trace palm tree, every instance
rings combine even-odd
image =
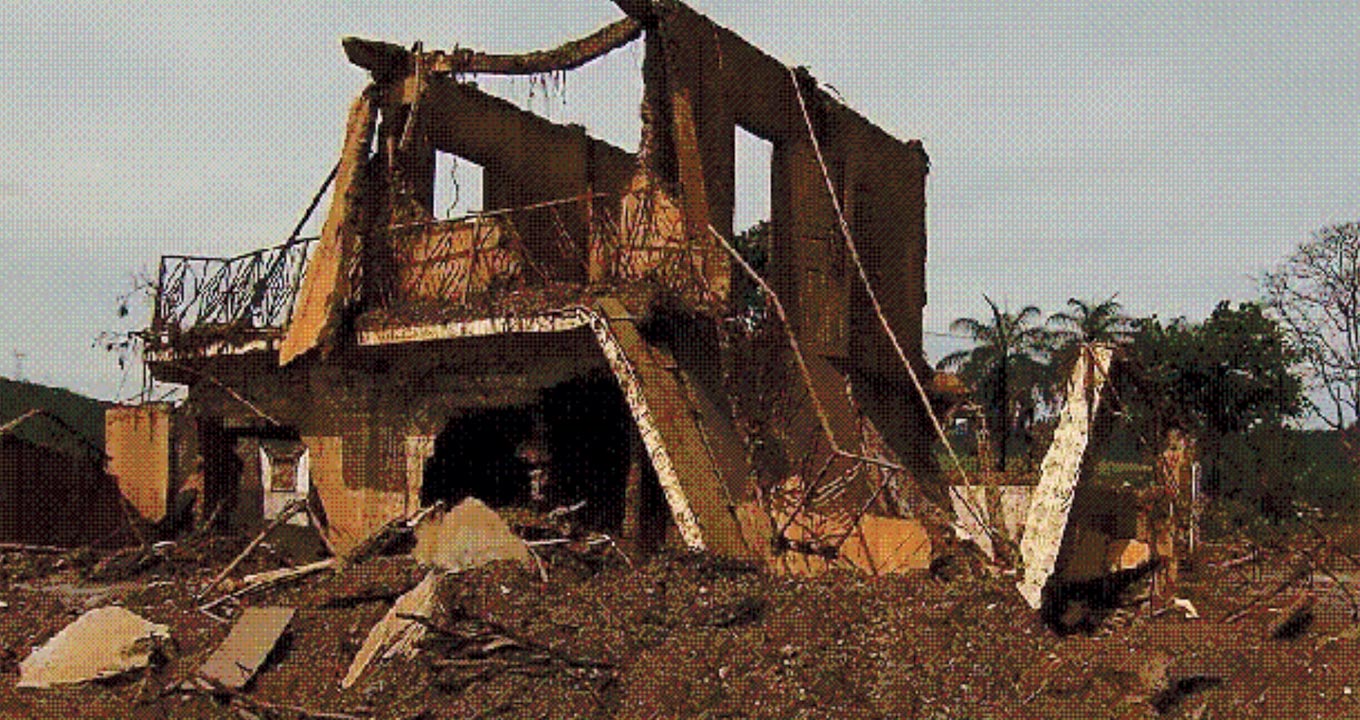
[[[1051,333],[1053,344],[1051,349],[1054,360],[1054,369],[1058,376],[1053,382],[1059,387],[1075,359],[1079,347],[1094,343],[1104,343],[1122,345],[1130,341],[1135,331],[1134,320],[1122,313],[1122,305],[1116,300],[1117,294],[1099,302],[1088,302],[1072,297],[1067,302],[1070,311],[1055,313],[1049,317],[1047,324],[1054,327]]]
[[[1002,309],[985,294],[984,299],[991,311],[991,323],[963,316],[950,324],[951,331],[968,335],[976,345],[972,348],[951,353],[942,359],[938,365],[944,369],[957,368],[960,375],[972,385],[977,393],[986,398],[988,423],[996,429],[996,470],[1004,472],[1006,465],[1006,447],[1011,428],[1012,410],[1018,398],[1012,393],[1015,387],[1026,389],[1030,382],[1038,377],[1042,364],[1039,357],[1044,353],[1048,340],[1048,332],[1035,322],[1042,313],[1037,306],[1028,305],[1013,313]]]
[[[1075,298],[1069,298],[1067,304],[1071,311],[1055,313],[1046,322],[1058,328],[1053,333],[1055,338],[1066,343],[1088,344],[1099,342],[1119,344],[1130,340],[1133,330],[1133,320],[1122,313],[1122,306],[1116,299],[1116,294],[1098,303],[1091,303]]]

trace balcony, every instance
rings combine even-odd
[[[590,303],[595,294],[633,296],[663,289],[699,304],[712,301],[706,278],[706,258],[713,248],[696,248],[685,239],[677,210],[647,190],[638,190],[619,198],[595,194],[470,215],[462,218],[393,225],[364,237],[356,271],[351,276],[359,291],[353,301],[360,329],[427,322],[527,315]],[[172,255],[161,257],[153,319],[146,336],[150,350],[190,349],[209,342],[240,346],[280,336],[292,317],[315,238],[304,238],[231,258]]]
[[[307,237],[230,258],[175,255],[162,256],[157,276],[156,293],[148,344],[154,346],[172,344],[189,335],[199,335],[207,337],[264,334],[283,329],[290,319],[308,257],[316,237]]]

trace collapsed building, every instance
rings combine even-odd
[[[626,17],[587,37],[550,50],[517,55],[431,50],[346,37],[345,54],[373,78],[353,101],[321,235],[227,259],[169,256],[162,258],[143,359],[156,380],[188,386],[184,404],[110,411],[166,416],[165,431],[125,435],[110,455],[157,455],[166,459],[118,478],[145,516],[159,518],[188,494],[222,527],[259,524],[296,497],[309,497],[316,522],[337,548],[351,547],[384,523],[432,503],[475,495],[494,507],[579,505],[578,522],[646,551],[670,543],[810,571],[841,563],[881,572],[928,563],[932,543],[949,500],[933,458],[921,343],[926,261],[925,184],[930,162],[920,142],[898,140],[827,93],[805,69],[791,69],[695,11],[674,0],[614,0]],[[555,123],[478,89],[476,75],[565,73],[633,42],[645,48],[642,144],[633,152],[592,137],[580,126]],[[737,128],[772,143],[770,238],[759,274],[732,245]],[[439,153],[465,159],[483,168],[483,211],[450,221],[435,216],[435,170]]]

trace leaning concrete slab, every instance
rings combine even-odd
[[[358,219],[366,159],[376,125],[377,111],[368,94],[364,93],[355,100],[351,108],[334,190],[334,202],[323,229],[320,244],[307,268],[297,301],[297,310],[288,327],[279,351],[279,363],[286,364],[326,342],[334,331],[342,308],[353,289],[350,283],[352,264],[358,260]]]
[[[605,297],[598,305],[603,321],[596,326],[596,336],[625,397],[685,544],[695,550],[708,549],[728,556],[749,557],[751,553],[742,536],[735,513],[735,503],[727,495],[727,488],[733,485],[723,475],[738,472],[744,460],[727,456],[720,450],[733,444],[720,437],[722,418],[703,399],[673,358],[663,349],[647,344],[638,332],[631,314],[620,302]]]
[[[952,506],[956,519],[956,531],[961,537],[975,542],[988,557],[994,557],[993,537],[988,531],[1000,533],[1008,541],[1017,544],[1022,536],[1034,488],[1023,485],[975,485],[971,486],[951,486],[949,490]]]
[[[238,689],[245,687],[263,664],[294,616],[296,609],[288,607],[249,607],[244,609],[227,637],[200,669],[200,675],[227,688]]]
[[[1104,389],[1108,378],[1114,351],[1111,346],[1093,345],[1085,348],[1078,358],[1067,386],[1066,398],[1052,442],[1041,466],[1041,478],[1032,499],[1020,548],[1025,570],[1024,578],[1017,586],[1029,606],[1038,609],[1042,603],[1042,593],[1057,565],[1076,491],[1089,460],[1089,448]]]

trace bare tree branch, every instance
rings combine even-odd
[[[1271,308],[1286,329],[1291,343],[1299,353],[1304,363],[1310,388],[1325,398],[1325,402],[1309,401],[1314,414],[1335,431],[1353,429],[1360,409],[1360,223],[1352,222],[1327,227],[1317,232],[1276,268],[1262,276],[1260,283]]]

